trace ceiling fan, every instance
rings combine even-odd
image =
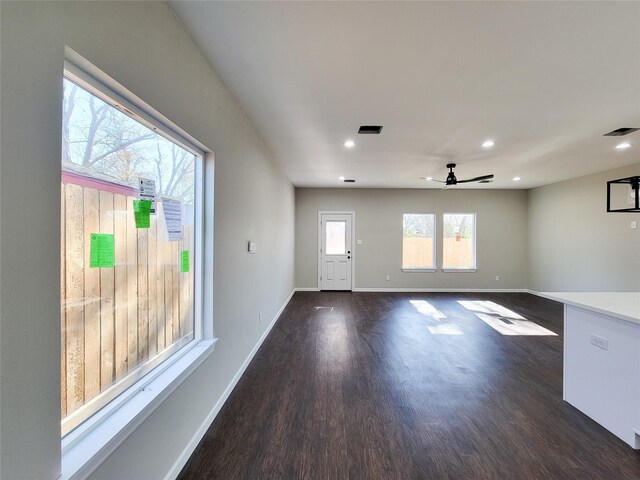
[[[450,170],[445,181],[437,180],[430,177],[419,177],[422,179],[430,181],[433,181],[445,184],[445,187],[453,186],[462,183],[478,182],[479,183],[492,183],[494,175],[492,174],[475,177],[470,179],[460,180],[457,179],[453,171],[456,166],[456,163],[450,163],[445,166]]]

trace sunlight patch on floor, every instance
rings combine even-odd
[[[410,302],[417,311],[423,315],[428,316],[434,319],[438,320],[447,319],[446,315],[437,309],[432,305],[428,302],[424,300],[410,300]]]
[[[428,330],[433,334],[440,335],[465,335],[462,331],[457,325],[451,324],[440,324],[442,325],[427,326]]]
[[[505,318],[517,320],[526,320],[524,317],[492,301],[459,301],[457,302],[468,310],[475,312],[499,316]]]
[[[433,325],[426,325],[430,333],[436,335],[464,335],[463,331],[456,325],[451,323],[443,322],[443,320],[447,320],[447,316],[427,301],[423,300],[411,300],[409,301],[416,310],[421,314],[429,318],[430,320],[439,322]]]
[[[557,334],[528,320],[520,315],[494,302],[488,301],[457,301],[460,305],[473,312],[477,317],[503,335],[518,336],[557,336]]]

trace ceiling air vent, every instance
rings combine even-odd
[[[379,126],[364,125],[360,127],[358,131],[358,134],[380,134],[383,127]]]
[[[623,136],[634,132],[640,130],[640,128],[624,127],[622,127],[605,134],[603,135],[606,136]]]

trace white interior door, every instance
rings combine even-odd
[[[320,234],[319,271],[320,277],[319,282],[320,290],[352,290],[352,263],[353,259],[352,236],[353,214],[349,214],[320,213]]]

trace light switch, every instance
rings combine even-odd
[[[637,227],[637,223],[636,221],[632,221],[631,224],[631,229],[636,229]]]
[[[256,244],[255,242],[249,242],[248,249],[249,253],[251,254],[255,254],[257,249]]]
[[[360,239],[357,240],[357,245],[362,245],[363,243],[364,242]]]

